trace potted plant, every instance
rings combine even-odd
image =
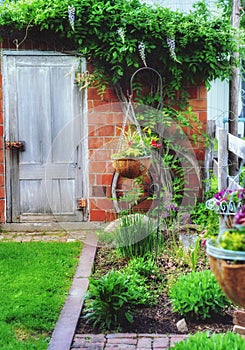
[[[223,217],[227,228],[232,228],[234,223],[234,218],[236,213],[241,210],[242,207],[245,203],[245,188],[241,188],[237,189],[225,189],[217,193],[210,199],[206,201],[206,207],[209,209],[214,211]]]
[[[235,215],[234,228],[227,229],[220,233],[217,240],[211,239],[207,240],[207,254],[209,255],[210,265],[213,272],[225,294],[236,304],[245,307],[245,206],[243,206],[241,210]]]
[[[147,137],[143,138],[137,129],[137,128],[130,126],[124,130],[121,136],[122,140],[119,147],[118,152],[112,155],[112,163],[114,168],[121,176],[132,179],[136,178],[145,174],[148,170],[151,164],[152,155],[151,154],[151,147],[159,148],[162,146],[157,142],[157,138],[152,138],[151,140]]]

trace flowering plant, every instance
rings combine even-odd
[[[241,230],[241,229],[236,227],[225,231],[221,236],[219,241],[219,245],[224,249],[228,250],[241,251],[245,251],[245,230]]]
[[[151,136],[151,131],[150,133],[147,129],[147,134],[143,136],[141,136],[135,127],[131,126],[129,126],[127,130],[124,130],[123,135],[123,140],[119,150],[118,153],[112,155],[113,158],[132,157],[147,157],[151,155],[151,148],[157,148],[157,149],[161,148],[161,144],[159,143],[158,142],[158,138],[155,136]]]
[[[245,253],[245,204],[240,211],[236,213],[234,221],[234,225],[235,226],[230,229],[225,230],[220,236],[216,244],[218,246],[224,249],[228,250],[239,251],[244,251]]]
[[[240,189],[231,190],[233,189],[227,189],[220,191],[213,196],[213,198],[209,199],[206,203],[206,207],[211,210],[213,210],[221,214],[234,214],[238,212],[242,207],[245,203],[245,187]]]

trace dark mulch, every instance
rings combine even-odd
[[[135,310],[134,317],[134,322],[135,323],[123,326],[120,332],[139,333],[157,333],[161,334],[172,333],[179,333],[176,326],[176,322],[183,318],[179,315],[173,312],[170,301],[165,290],[164,290],[159,297],[156,305],[149,307],[139,308]],[[207,331],[219,333],[233,329],[233,310],[231,307],[225,314],[224,316],[214,315],[209,319],[204,321],[196,320],[186,320],[188,332],[192,334],[198,331]],[[127,262],[123,259],[115,259],[110,258],[110,250],[103,248],[99,248],[95,260],[95,272],[99,272],[101,275],[113,268],[118,269],[124,267]],[[169,256],[161,255],[159,261],[161,272],[176,273],[176,277],[177,279],[176,265],[173,261],[169,260]],[[75,333],[93,333],[91,334],[101,333],[101,330],[85,323],[84,319],[82,318],[83,314],[82,314]],[[200,270],[208,266],[203,266],[206,262],[200,261],[197,270]],[[188,267],[183,266],[183,271],[188,272]],[[116,330],[109,330],[112,332]]]

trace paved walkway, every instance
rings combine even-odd
[[[147,350],[164,350],[168,349],[176,343],[187,338],[187,335],[179,335],[149,334],[136,334],[132,333],[124,334],[117,333],[119,334],[107,334],[109,335],[101,334],[94,335],[88,334],[76,334],[72,345],[70,350],[80,350],[84,349],[97,350],[122,350],[126,349]]]
[[[169,334],[171,335],[161,334],[136,334],[132,333],[122,334],[76,334],[76,327],[83,304],[83,298],[86,292],[88,285],[88,279],[91,273],[94,259],[97,241],[91,230],[43,232],[29,232],[25,230],[17,232],[0,232],[0,241],[14,241],[18,242],[41,241],[47,242],[52,241],[68,242],[77,239],[85,242],[83,250],[81,254],[76,274],[75,274],[72,286],[55,328],[49,345],[48,350],[80,350],[84,349],[97,350],[122,350],[126,349],[149,350],[165,350],[170,348],[174,343],[185,339],[188,335]]]

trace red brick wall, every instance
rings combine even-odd
[[[122,122],[122,112],[117,99],[113,93],[109,88],[103,96],[103,101],[94,87],[88,88],[88,136],[89,158],[89,180],[90,212],[90,221],[112,221],[115,217],[115,213],[112,200],[111,199],[111,184],[114,171],[111,162],[111,154],[116,152],[115,151],[118,142],[112,140],[119,134],[118,126],[120,126]]]
[[[89,176],[90,216],[90,221],[100,221],[104,222],[112,220],[116,217],[111,196],[111,184],[114,171],[110,158],[111,154],[115,151],[120,131],[117,127],[121,125],[123,116],[117,99],[111,90],[107,90],[102,100],[94,88],[88,88],[88,123],[89,133],[88,137],[89,151]],[[202,123],[202,129],[206,131],[207,113],[207,97],[206,88],[202,85],[194,87],[189,87],[188,91],[190,95],[190,105],[197,117]],[[203,163],[205,151],[203,143],[199,141],[193,148],[200,165]],[[200,184],[194,172],[189,171],[187,175],[187,181],[189,186],[198,190]],[[186,128],[186,133],[189,137],[192,133],[196,133],[196,125],[192,125],[194,128]]]

